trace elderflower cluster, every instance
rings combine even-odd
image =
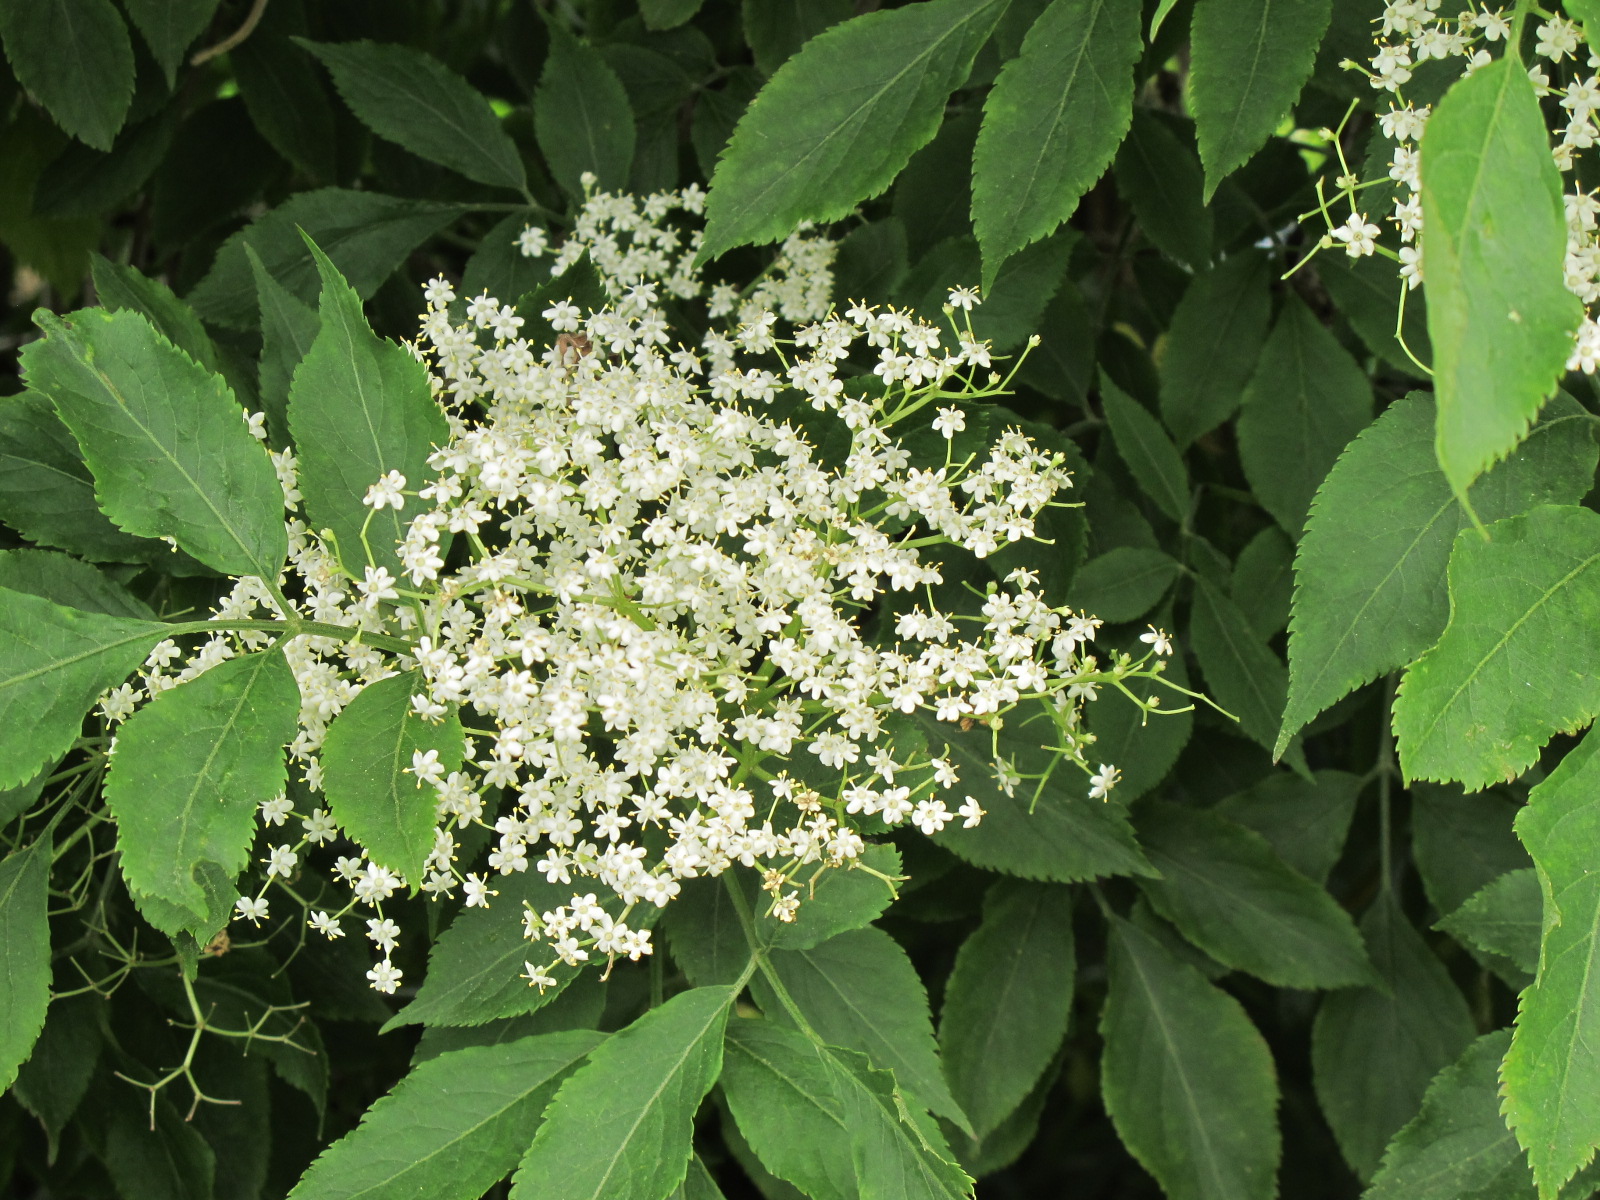
[[[706,283],[694,265],[703,195],[693,188],[642,199],[593,191],[554,261],[558,279],[585,259],[600,276],[608,301],[593,312],[564,299],[524,312],[484,295],[462,301],[442,278],[429,283],[417,346],[451,429],[420,480],[391,471],[369,485],[367,506],[406,514],[395,565],[348,569],[336,545],[301,519],[292,456],[275,453],[290,515],[289,615],[258,580],[242,579],[218,611],[234,619],[291,615],[362,636],[295,636],[282,643],[302,698],[292,758],[311,798],[323,792],[321,752],[331,724],[366,686],[409,672],[414,714],[436,724],[457,713],[466,731],[465,755],[417,750],[406,769],[437,820],[424,877],[410,880],[346,842],[333,805],[272,799],[259,815],[270,836],[260,893],[239,900],[241,917],[264,919],[269,888],[294,880],[308,848],[334,842],[345,903],[306,906],[311,927],[333,939],[356,909],[380,958],[367,978],[388,993],[402,980],[391,958],[400,932],[382,906],[409,887],[488,907],[501,877],[532,870],[573,891],[569,904],[524,914],[529,984],[549,986],[557,965],[650,954],[652,917],[690,880],[740,866],[759,870],[773,915],[791,921],[820,870],[857,865],[869,836],[908,826],[930,835],[986,816],[931,722],[990,733],[993,785],[1036,798],[1048,773],[1025,776],[1000,752],[999,729],[1026,703],[1031,737],[1086,775],[1088,795],[1103,800],[1119,779],[1115,766],[1093,762],[1081,712],[1101,687],[1160,682],[1171,639],[1151,628],[1143,656],[1095,653],[1098,619],[1049,602],[1035,573],[1019,567],[970,597],[946,585],[936,551],[953,545],[980,559],[1036,534],[1036,522],[1071,483],[1062,458],[1009,427],[987,442],[968,432],[979,403],[1005,387],[969,322],[975,294],[954,292],[946,330],[892,309],[831,309],[833,243],[802,228],[751,288]],[[176,645],[157,647],[141,679],[148,695],[269,636],[247,630],[211,641],[175,676]],[[679,344],[668,308],[697,302],[712,320],[695,345]],[[132,688],[106,697],[107,717],[124,717],[139,697]],[[464,862],[468,829],[490,835],[482,862]],[[534,258],[550,251],[549,235],[532,229],[518,243]],[[552,330],[548,346],[521,336],[534,320]]]
[[[1351,258],[1380,254],[1395,258],[1406,291],[1424,282],[1420,235],[1423,221],[1418,147],[1432,107],[1407,101],[1403,91],[1424,63],[1456,61],[1463,76],[1489,63],[1508,44],[1514,27],[1511,10],[1473,3],[1457,11],[1441,12],[1441,0],[1390,0],[1378,22],[1375,49],[1368,68],[1348,61],[1345,66],[1365,73],[1372,87],[1393,97],[1379,121],[1381,132],[1391,145],[1386,179],[1395,185],[1392,212],[1363,212],[1357,198],[1362,186],[1346,163],[1338,182],[1340,197],[1349,207],[1349,218],[1337,224],[1327,204],[1321,209],[1330,229],[1321,246],[1341,246]],[[1581,299],[1587,309],[1566,368],[1593,374],[1600,368],[1600,328],[1593,314],[1600,297],[1600,199],[1578,181],[1585,175],[1580,156],[1600,143],[1600,58],[1584,43],[1581,26],[1560,16],[1548,16],[1537,25],[1529,78],[1540,96],[1556,99],[1562,119],[1551,153],[1558,169],[1571,179],[1563,195],[1568,229],[1565,275],[1566,288]],[[1397,231],[1400,244],[1396,251],[1380,244],[1381,220]]]

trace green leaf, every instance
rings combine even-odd
[[[1180,567],[1176,560],[1158,550],[1130,547],[1117,547],[1083,564],[1075,575],[1067,596],[1068,603],[1081,612],[1098,616],[1111,624],[1132,621],[1147,613],[1157,604],[1178,576]]]
[[[1561,377],[1584,308],[1563,284],[1567,236],[1559,173],[1550,158],[1544,120],[1532,85],[1518,59],[1500,59],[1458,81],[1435,107],[1421,142],[1422,251],[1427,265],[1428,327],[1434,353],[1434,386],[1439,398],[1436,448],[1439,462],[1456,495],[1464,495],[1474,478],[1507,454],[1520,440]]]
[[[956,1163],[937,1127],[909,1106],[892,1072],[876,1069],[866,1056],[832,1045],[818,1051],[831,1072],[843,1122],[851,1131],[851,1149],[860,1196],[874,1200],[962,1200],[971,1196],[972,1181]]]
[[[1316,490],[1345,447],[1372,420],[1373,394],[1365,373],[1304,303],[1291,294],[1286,300],[1248,386],[1236,430],[1241,465],[1259,501],[1291,536],[1299,537]]]
[[[1294,544],[1277,528],[1269,525],[1247,543],[1235,563],[1229,589],[1230,597],[1259,636],[1269,641],[1288,625],[1292,601]]]
[[[0,399],[0,520],[36,543],[66,550],[95,562],[128,562],[173,559],[169,546],[123,533],[100,511],[95,501],[93,479],[70,432],[60,421],[47,397],[35,391]]]
[[[448,1052],[416,1066],[366,1112],[359,1126],[322,1152],[290,1194],[297,1200],[384,1200],[423,1196],[438,1200],[475,1200],[512,1170],[533,1136],[559,1077],[605,1041],[605,1035],[590,1031],[566,1031],[531,1037],[492,1047],[475,1047]]]
[[[267,419],[269,444],[279,447],[289,446],[288,408],[294,372],[311,348],[320,329],[318,311],[297,298],[267,272],[254,248],[246,244],[245,250],[256,282],[261,325],[262,345],[258,369],[258,390]]]
[[[589,1030],[598,1028],[603,1016],[609,984],[601,979],[598,970],[577,975],[537,1011],[489,1021],[479,1025],[467,1026],[427,1025],[412,1057],[413,1064],[433,1058],[450,1051],[471,1047],[499,1045],[526,1037],[569,1030]]]
[[[408,1024],[435,1026],[473,1026],[538,1010],[556,1000],[579,974],[581,969],[558,963],[550,972],[558,984],[543,991],[529,984],[523,974],[524,963],[538,951],[526,938],[522,917],[529,908],[542,913],[570,901],[572,886],[547,882],[543,875],[531,870],[497,878],[491,884],[498,892],[486,909],[463,909],[430,947],[427,974],[413,1001],[384,1027],[385,1031]]]
[[[915,151],[937,134],[949,95],[966,80],[975,56],[1005,8],[1006,0],[932,0],[904,8],[868,13],[831,28],[808,41],[773,77],[745,112],[721,158],[710,185],[702,260],[713,259],[737,245],[778,241],[803,220],[825,222],[845,217],[860,201],[884,192]]]
[[[553,281],[548,258],[530,258],[521,253],[518,243],[519,234],[530,224],[529,215],[525,210],[508,214],[484,235],[464,268],[458,290],[462,296],[476,297],[485,293],[510,305],[525,295]],[[528,337],[526,324],[521,336]]]
[[[48,831],[27,848],[14,851],[0,861],[0,1087],[10,1088],[21,1063],[28,1058],[43,1028],[50,999],[51,956],[50,933],[47,912],[52,842]]]
[[[219,0],[124,0],[128,15],[143,36],[164,72],[169,90],[174,85],[178,66],[182,63],[185,53],[209,24],[218,6]]]
[[[1438,643],[1407,670],[1395,702],[1394,721],[1401,767],[1408,779],[1460,780],[1470,791],[1515,777],[1537,760],[1539,750],[1554,733],[1578,729],[1600,712],[1600,663],[1573,631],[1593,627],[1600,617],[1600,514],[1577,507],[1547,506],[1491,525],[1487,542],[1470,530],[1459,535],[1449,563],[1451,619]]]
[[[850,1148],[852,1131],[844,1122],[830,1067],[815,1045],[800,1034],[760,1018],[729,1021],[720,1086],[741,1133],[763,1165],[774,1174],[795,1184],[814,1200],[854,1200],[858,1196]]]
[[[275,583],[287,553],[281,488],[265,449],[251,437],[227,383],[178,350],[137,313],[86,309],[73,314],[70,322],[42,312],[38,319],[47,336],[27,346],[22,357],[30,385],[48,396],[84,451],[101,507],[122,530],[142,536],[170,536],[188,553],[223,574],[256,576]]]
[[[1509,1031],[1501,1030],[1480,1037],[1453,1063],[1438,1074],[1427,1088],[1419,1113],[1399,1131],[1385,1152],[1382,1164],[1362,1200],[1459,1200],[1463,1197],[1523,1197],[1528,1191],[1528,1166],[1499,1110],[1497,1070],[1510,1042]]]
[[[0,590],[0,641],[7,649],[0,661],[0,729],[4,731],[4,753],[0,755],[0,787],[8,788],[31,779],[42,765],[58,760],[79,736],[83,716],[106,689],[123,681],[145,658],[151,648],[166,636],[169,626],[156,622],[118,618],[77,611],[22,593]]]
[[[683,1181],[690,1160],[693,1116],[722,1069],[724,1026],[736,992],[731,986],[684,991],[645,1013],[590,1054],[586,1064],[561,1085],[516,1172],[510,1194],[512,1200],[661,1200]]]
[[[154,620],[156,615],[142,602],[100,570],[70,556],[52,551],[23,549],[0,552],[0,587],[40,597],[62,606],[110,616]]]
[[[233,658],[157,696],[122,724],[104,794],[117,823],[122,872],[136,898],[148,896],[193,913],[191,932],[209,919],[208,897],[196,875],[206,863],[216,864],[229,879],[245,868],[256,829],[256,806],[282,792],[287,778],[283,749],[296,733],[300,692],[281,652],[270,650]]]
[[[1220,181],[1250,159],[1290,112],[1312,71],[1317,51],[1330,20],[1331,0],[1198,0],[1192,24],[1189,99],[1196,121],[1200,155],[1206,174],[1205,200],[1209,203]]]
[[[1343,850],[1363,781],[1357,776],[1338,770],[1318,770],[1310,781],[1290,772],[1275,772],[1246,790],[1224,799],[1213,810],[1219,815],[1262,835],[1284,861],[1317,884],[1323,883]]]
[[[150,1104],[130,1091],[111,1110],[104,1138],[104,1162],[118,1200],[206,1200],[214,1195],[215,1155],[193,1122],[185,1120],[167,1099],[157,1095]]]
[[[101,1018],[104,1001],[90,992],[59,997],[51,1001],[39,1039],[18,1072],[13,1093],[19,1102],[42,1123],[53,1147],[83,1100],[100,1057],[102,1045]]]
[[[1117,766],[1123,773],[1114,793],[1113,805],[1128,805],[1161,782],[1172,769],[1193,733],[1193,712],[1183,707],[1152,717],[1119,690],[1103,690],[1085,713],[1085,724],[1096,739],[1096,757]],[[1122,640],[1102,632],[1099,640],[1115,651],[1142,652],[1148,649],[1129,632]],[[1168,659],[1164,676],[1180,686],[1189,686],[1188,669],[1181,654]],[[1164,704],[1171,695],[1164,688],[1151,688],[1151,693],[1160,696]]]
[[[1146,933],[1120,918],[1111,918],[1109,985],[1099,1028],[1106,1045],[1102,1061],[1102,1092],[1107,1110],[1123,1142],[1172,1200],[1268,1200],[1276,1195],[1275,1175],[1280,1155],[1280,1136],[1275,1118],[1278,1090],[1271,1053],[1239,1002],[1217,988]]]
[[[572,196],[583,197],[582,173],[593,172],[602,190],[617,191],[626,187],[636,148],[635,122],[626,92],[620,79],[596,49],[575,37],[559,20],[547,19],[551,45],[534,99],[535,133],[553,178]]]
[[[272,149],[315,181],[330,182],[338,175],[336,160],[337,145],[334,107],[321,76],[308,55],[292,42],[289,35],[306,32],[303,11],[297,20],[289,5],[269,7],[258,31],[228,54],[242,101],[255,128]],[[289,13],[272,29],[275,13]]]
[[[1122,390],[1102,371],[1100,381],[1103,407],[1117,450],[1141,487],[1163,513],[1180,523],[1188,513],[1190,502],[1190,484],[1187,470],[1177,449],[1148,410]]]
[[[1388,988],[1345,989],[1325,996],[1312,1026],[1312,1078],[1319,1102],[1347,1162],[1364,1179],[1371,1178],[1392,1135],[1416,1115],[1433,1075],[1457,1057],[1475,1035],[1467,1004],[1445,969],[1406,918],[1392,892],[1385,889],[1363,917],[1360,926],[1372,960]]]
[[[851,0],[741,0],[741,15],[744,34],[760,71],[769,76],[804,44],[827,28],[847,20],[854,14]]]
[[[1001,880],[985,896],[982,924],[962,943],[946,986],[939,1024],[939,1043],[952,1094],[970,1120],[978,1139],[986,1138],[1022,1103],[1054,1058],[1066,1030],[1072,1000],[1076,964],[1072,922],[1072,892],[1063,886]]]
[[[98,150],[108,151],[125,120],[134,92],[135,63],[127,28],[111,0],[0,0],[0,38],[17,80],[38,100],[65,132]]]
[[[460,768],[464,752],[464,737],[458,716],[453,712],[435,724],[414,713],[410,697],[426,690],[419,672],[412,671],[368,684],[329,726],[322,752],[325,791],[330,811],[349,836],[362,845],[374,861],[401,873],[414,884],[422,878],[423,866],[432,848],[436,819],[436,794],[412,773],[413,755],[433,751],[446,775]]]
[[[668,1200],[725,1200],[724,1196],[703,1160],[697,1155],[691,1158],[684,1181],[670,1196]]]
[[[1289,641],[1290,689],[1277,749],[1322,709],[1373,678],[1413,661],[1438,640],[1450,615],[1445,573],[1456,535],[1470,524],[1433,456],[1433,405],[1427,394],[1412,393],[1393,404],[1351,443],[1319,489],[1296,560],[1296,594]],[[1468,499],[1484,521],[1497,521],[1544,503],[1576,503],[1592,486],[1598,455],[1588,419],[1576,405],[1559,398],[1528,439],[1503,463],[1473,485]]]
[[[663,925],[674,962],[695,986],[702,987],[733,983],[741,976],[753,953],[733,899],[729,894],[729,878],[725,875],[715,879],[705,877],[685,882],[682,893],[665,911]],[[738,885],[738,877],[734,876],[731,882]]]
[[[1142,874],[1150,869],[1138,847],[1122,805],[1088,798],[1088,786],[1074,779],[1075,767],[1062,763],[1034,800],[1035,782],[1025,781],[1008,792],[998,781],[990,732],[979,726],[963,733],[956,724],[936,721],[930,713],[920,712],[914,716],[935,752],[942,749],[959,771],[961,795],[973,794],[986,814],[977,828],[949,828],[934,836],[939,845],[976,866],[1030,879],[1069,882],[1119,874]],[[1044,772],[1054,757],[1035,738],[1008,730],[1001,734],[1000,750],[1025,776]]]
[[[1504,873],[1532,866],[1532,861],[1513,829],[1513,823],[1522,806],[1520,800],[1499,788],[1467,795],[1458,787],[1421,783],[1410,788],[1412,855],[1426,894],[1441,915],[1454,911],[1473,895]]]
[[[1491,954],[1504,955],[1530,976],[1537,970],[1539,946],[1542,933],[1542,897],[1536,873],[1533,868],[1523,868],[1506,874],[1489,884],[1437,924],[1458,939]]]
[[[1240,405],[1268,334],[1271,306],[1266,257],[1251,251],[1233,255],[1198,277],[1188,286],[1174,313],[1161,359],[1161,417],[1180,445],[1186,446],[1227,419]]]
[[[319,249],[312,247],[323,279],[319,330],[311,348],[294,372],[287,415],[299,458],[298,483],[310,527],[333,532],[340,562],[358,580],[368,564],[387,569],[396,580],[403,574],[396,550],[411,520],[426,506],[416,495],[407,496],[404,508],[370,509],[364,502],[365,491],[390,469],[405,477],[407,492],[419,492],[433,477],[427,456],[449,439],[449,426],[430,388],[427,368],[400,345],[377,337],[368,325],[358,296]]]
[[[1119,193],[1125,198],[1144,235],[1161,251],[1195,271],[1202,271],[1211,261],[1214,216],[1202,200],[1203,175],[1190,138],[1182,141],[1167,123],[1145,108],[1135,108],[1128,134],[1117,154],[1114,169]]]
[[[984,117],[973,160],[972,222],[983,252],[985,288],[1008,256],[1050,233],[1072,215],[1082,197],[1109,166],[1130,125],[1134,86],[1133,67],[1142,50],[1138,7],[1115,0],[1053,0],[1031,27],[1017,56],[1004,65],[984,104]]]
[[[758,931],[766,934],[764,944],[785,949],[809,949],[843,932],[868,925],[880,915],[895,897],[891,880],[901,878],[901,856],[892,845],[868,845],[857,861],[861,867],[826,870],[811,890],[802,893],[802,902],[793,922],[785,923],[768,918],[758,910],[756,923]]]
[[[1160,876],[1140,880],[1140,886],[1156,911],[1174,924],[1192,942],[1223,965],[1248,972],[1278,987],[1335,988],[1376,981],[1353,921],[1325,890],[1282,861],[1265,838],[1212,812],[1154,801],[1141,808],[1138,826],[1141,843]]]
[[[994,350],[1004,353],[1017,349],[1037,330],[1042,315],[1057,289],[1062,286],[1076,232],[1065,228],[1009,258],[987,289],[983,304],[970,315],[974,337],[992,342]],[[981,270],[977,241],[964,235],[936,244],[912,270],[900,290],[905,300],[932,320],[947,303],[951,287],[973,285]]]
[[[1600,835],[1600,738],[1591,732],[1532,793],[1517,819],[1517,831],[1533,857],[1545,899],[1545,922],[1536,981],[1521,996],[1514,1037],[1502,1071],[1505,1116],[1530,1160],[1541,1198],[1548,1197],[1592,1158],[1600,1136],[1600,984],[1593,967],[1600,946],[1600,875],[1593,870],[1592,849]]]
[[[665,30],[677,27],[692,19],[702,6],[705,0],[640,0],[640,10],[646,26],[653,30]]]
[[[208,371],[219,372],[219,360],[216,347],[195,313],[160,280],[151,278],[133,268],[115,263],[94,252],[91,256],[92,274],[99,305],[112,311],[131,310],[145,317],[158,333]]]
[[[464,79],[429,54],[401,45],[370,42],[320,43],[298,38],[293,40],[320,59],[332,75],[337,90],[356,116],[376,134],[431,162],[437,163],[481,183],[520,191],[526,188],[526,174],[517,148],[502,127],[487,99]]]
[[[903,948],[881,929],[869,927],[843,933],[807,950],[774,950],[768,955],[771,967],[809,1024],[827,1043],[864,1052],[878,1068],[892,1069],[900,1086],[933,1112],[965,1127],[966,1119],[947,1087],[940,1069],[926,993]],[[787,1022],[787,1013],[760,976],[751,985],[770,1019]]]
[[[321,248],[362,299],[370,298],[414,249],[461,213],[462,205],[392,197],[373,192],[326,188],[297,194],[225,240],[208,272],[187,298],[210,322],[236,329],[253,328],[259,316],[256,283],[244,246],[254,247],[267,271],[301,301],[316,302],[322,282],[306,238]]]
[[[1214,700],[1236,717],[1243,732],[1268,750],[1273,750],[1287,689],[1287,668],[1255,631],[1236,604],[1205,577],[1196,579],[1191,631],[1193,649]],[[1298,772],[1303,768],[1304,754],[1297,744],[1291,744],[1284,753]]]

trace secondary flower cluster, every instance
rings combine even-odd
[[[1441,14],[1441,0],[1391,0],[1378,23],[1376,46],[1368,68],[1348,61],[1344,66],[1366,73],[1372,87],[1394,97],[1387,111],[1379,116],[1381,132],[1390,144],[1387,180],[1395,185],[1391,212],[1364,211],[1357,195],[1365,187],[1346,166],[1337,186],[1351,213],[1343,223],[1336,223],[1328,208],[1322,210],[1331,228],[1322,245],[1341,245],[1352,258],[1380,253],[1395,257],[1407,290],[1424,281],[1420,237],[1423,220],[1418,146],[1432,107],[1406,101],[1404,90],[1424,63],[1456,61],[1463,76],[1491,62],[1497,49],[1503,51],[1514,30],[1510,11],[1473,4]],[[1600,366],[1600,326],[1593,317],[1600,294],[1600,199],[1581,185],[1581,155],[1599,143],[1600,60],[1584,42],[1580,25],[1560,16],[1549,16],[1538,25],[1529,76],[1540,96],[1555,98],[1563,119],[1551,151],[1557,168],[1572,179],[1564,198],[1568,229],[1565,286],[1582,300],[1586,309],[1567,367],[1593,374]],[[1381,220],[1397,230],[1401,244],[1396,252],[1380,245]]]
[[[556,965],[650,953],[649,913],[673,900],[685,880],[742,866],[759,869],[774,915],[791,920],[819,870],[855,865],[870,835],[910,825],[928,835],[984,818],[936,726],[998,729],[1021,703],[1050,716],[1039,742],[1087,774],[1089,796],[1103,799],[1119,777],[1114,766],[1092,763],[1080,709],[1101,687],[1158,682],[1171,641],[1152,628],[1142,658],[1094,653],[1098,620],[1047,601],[1033,572],[1019,568],[971,595],[947,589],[934,550],[955,546],[980,560],[1036,532],[1036,521],[1070,483],[1062,458],[1013,428],[980,439],[980,404],[1005,386],[966,316],[977,298],[956,292],[944,330],[898,310],[830,310],[832,243],[801,229],[750,289],[705,284],[693,265],[700,234],[681,225],[703,202],[694,188],[644,199],[593,193],[554,262],[558,277],[587,254],[610,297],[597,312],[563,300],[524,314],[485,295],[462,302],[443,279],[429,283],[418,346],[452,430],[420,480],[388,472],[364,496],[374,513],[420,500],[397,552],[401,574],[367,566],[356,579],[298,514],[292,456],[276,454],[290,512],[291,604],[306,618],[404,641],[406,654],[334,637],[298,636],[285,645],[303,702],[292,754],[311,796],[324,786],[319,754],[330,725],[363,688],[400,672],[415,671],[414,713],[434,722],[459,711],[469,740],[461,769],[419,750],[408,769],[438,819],[424,878],[407,880],[357,847],[334,868],[351,892],[344,905],[305,903],[312,927],[333,938],[358,905],[381,958],[368,975],[376,989],[393,992],[402,975],[391,959],[400,932],[382,904],[408,885],[484,907],[497,895],[496,878],[530,870],[573,890],[569,904],[524,914],[530,984],[550,985]],[[329,808],[280,799],[262,807],[261,822],[273,831],[297,817],[304,835],[269,848],[261,892],[238,902],[241,916],[265,918],[268,887],[294,882],[306,848],[344,836]],[[694,347],[675,344],[665,305],[705,300],[713,324]],[[261,581],[242,579],[218,614],[236,620],[276,611]],[[193,673],[266,636],[247,632],[212,641],[184,671]],[[170,643],[150,658],[143,689],[169,687]],[[482,865],[462,861],[469,826],[493,835]],[[1027,787],[1015,765],[996,754],[991,787]],[[556,331],[551,346],[523,341],[518,332],[535,316]],[[138,698],[131,688],[106,698],[107,715],[124,716]],[[523,252],[545,254],[548,236],[530,229]]]

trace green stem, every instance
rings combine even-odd
[[[804,1035],[820,1047],[827,1044],[810,1024],[767,959],[766,950],[759,938],[751,908],[732,871],[724,873],[723,880],[751,951],[751,958],[741,976],[741,988],[758,968],[781,1005]]]

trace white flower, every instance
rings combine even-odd
[[[344,933],[339,921],[331,916],[325,911],[318,910],[311,912],[307,923],[315,930],[330,940],[342,937]]]
[[[395,587],[396,581],[387,568],[380,566],[366,566],[364,580],[357,581],[357,589],[372,602],[399,599],[399,594]]]
[[[259,806],[260,819],[263,825],[272,826],[283,826],[288,815],[292,812],[293,805],[281,792],[278,796],[262,802]]]
[[[403,974],[401,970],[393,966],[387,958],[365,973],[373,989],[385,994],[393,994],[397,989]]]
[[[303,819],[302,824],[307,840],[316,846],[334,839],[338,833],[338,825],[328,810],[319,808],[313,811],[309,817]]]
[[[468,874],[463,885],[466,907],[489,907],[488,898],[499,893],[488,887],[484,880],[476,874]]]
[[[265,442],[268,435],[266,425],[266,412],[244,413],[247,428],[251,435],[258,440]]]
[[[955,433],[962,431],[966,428],[965,416],[960,409],[952,407],[941,407],[937,416],[932,423],[933,428],[948,440],[953,438]]]
[[[268,901],[263,897],[240,897],[235,903],[235,910],[239,916],[259,925],[259,923],[268,918]]]
[[[405,507],[406,500],[403,491],[407,485],[406,477],[398,471],[390,470],[368,488],[363,499],[363,504],[372,508],[376,511],[391,506],[395,511],[399,511]]]
[[[285,843],[270,847],[268,857],[262,860],[267,866],[267,877],[289,878],[292,874],[298,862],[298,856],[294,849]]]
[[[396,947],[400,930],[398,926],[392,919],[384,918],[380,919],[368,919],[367,924],[367,937],[388,955]]]
[[[981,299],[975,290],[963,287],[959,287],[950,291],[948,298],[949,305],[953,308],[968,311],[982,303]]]
[[[963,828],[972,828],[977,826],[986,813],[972,796],[968,795],[961,806],[957,810],[957,814],[963,818]]]
[[[1140,635],[1140,641],[1150,646],[1157,655],[1164,656],[1172,654],[1174,646],[1171,640],[1164,630],[1158,629],[1152,625],[1148,627],[1147,632]]]
[[[1344,225],[1337,227],[1331,231],[1331,235],[1335,240],[1344,244],[1348,257],[1355,258],[1372,255],[1376,248],[1375,240],[1381,231],[1378,226],[1369,223],[1358,213],[1353,213]]]
[[[548,248],[548,234],[544,229],[533,226],[528,226],[523,229],[517,240],[517,246],[521,254],[530,258],[536,258],[542,256]]]
[[[1121,773],[1117,768],[1105,764],[1101,764],[1097,773],[1091,775],[1089,795],[1091,799],[1105,799],[1114,786],[1120,781]]]

